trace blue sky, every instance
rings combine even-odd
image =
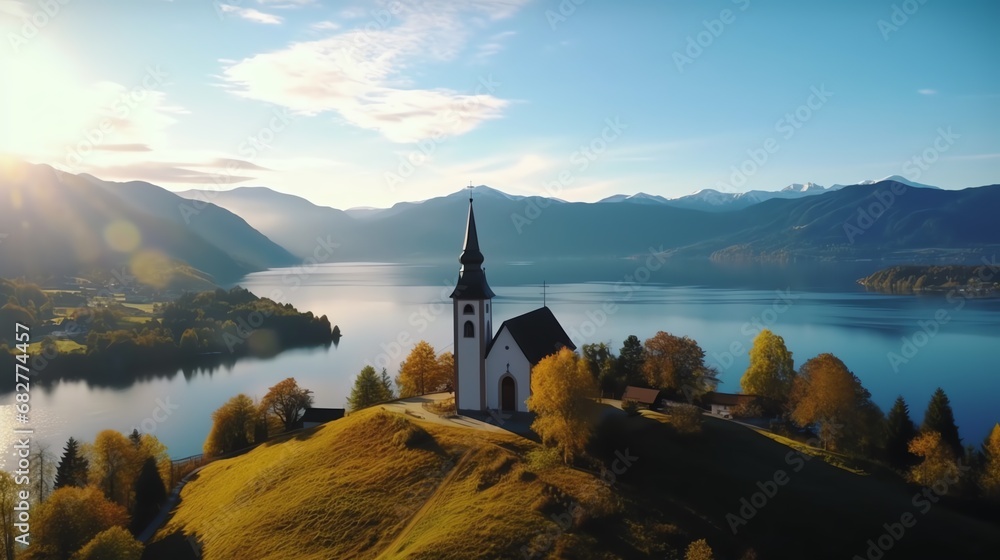
[[[144,179],[174,190],[263,185],[335,207],[379,206],[451,193],[472,181],[512,193],[591,201],[617,193],[647,192],[675,198],[707,187],[723,191],[776,190],[794,182],[848,183],[895,174],[949,189],[1000,183],[1000,36],[989,26],[1000,19],[1000,4],[991,1],[849,0],[837,2],[740,0],[688,1],[521,0],[361,2],[321,2],[317,0],[130,0],[0,0],[0,123],[0,152],[114,180]]]

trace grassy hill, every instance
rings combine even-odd
[[[145,558],[194,558],[188,540],[196,541],[205,559],[253,558],[258,559],[407,558],[447,559],[548,557],[604,558],[602,551],[617,550],[616,556],[663,557],[670,546],[683,547],[691,538],[658,521],[658,515],[646,517],[593,474],[560,466],[533,466],[528,458],[538,445],[518,436],[442,426],[371,408],[288,439],[267,444],[246,455],[210,465],[185,487],[172,519],[154,538]]]
[[[196,543],[204,558],[316,559],[339,558],[683,558],[683,549],[694,539],[706,538],[718,559],[743,559],[752,548],[758,558],[865,558],[869,539],[876,539],[906,511],[915,515],[916,525],[894,541],[885,558],[945,557],[980,558],[1000,546],[996,520],[955,500],[942,499],[924,512],[912,502],[921,489],[904,484],[898,477],[872,465],[847,464],[834,455],[813,450],[805,455],[789,441],[771,437],[730,421],[707,419],[702,434],[682,437],[661,416],[609,418],[596,435],[590,451],[610,470],[601,475],[539,461],[538,444],[515,435],[454,428],[372,409],[321,427],[266,444],[244,456],[211,464],[186,486],[172,518],[154,538],[144,558],[196,558],[190,542]],[[753,500],[760,483],[773,480],[783,470],[788,480],[733,532],[729,514],[740,516],[741,499]]]

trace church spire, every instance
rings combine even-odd
[[[470,199],[467,226],[464,245],[459,260],[461,266],[458,283],[451,297],[465,299],[490,299],[495,295],[488,285],[482,265],[485,259],[480,250],[472,199],[470,191]]]

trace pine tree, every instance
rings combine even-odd
[[[79,442],[72,437],[70,437],[65,446],[63,455],[58,465],[55,479],[54,488],[57,489],[68,486],[83,487],[87,485],[87,475],[89,468],[89,461],[80,453]]]
[[[141,532],[155,517],[166,498],[166,489],[159,472],[156,460],[149,456],[143,463],[141,470],[134,483],[135,501],[132,526],[134,534]]]
[[[395,393],[393,388],[392,381],[388,373],[386,368],[383,367],[380,374],[380,382],[383,388],[384,394],[387,400],[393,400],[395,397]]]
[[[352,411],[356,411],[390,399],[386,393],[385,382],[388,373],[383,373],[383,378],[379,377],[372,366],[365,366],[356,377],[355,382],[348,400],[348,405]]]
[[[943,389],[939,387],[932,396],[927,408],[921,428],[921,433],[936,432],[940,434],[943,441],[957,458],[964,456],[964,450],[949,400]]]
[[[885,449],[886,459],[892,467],[899,469],[908,469],[914,465],[917,458],[909,452],[908,446],[917,434],[916,428],[909,415],[908,407],[902,396],[898,396],[888,414],[885,424]]]
[[[643,366],[645,359],[645,351],[641,342],[636,335],[629,335],[624,341],[619,353],[618,362],[619,373],[623,380],[625,385],[641,386],[645,386],[645,382],[643,374]]]

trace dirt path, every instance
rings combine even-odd
[[[467,450],[462,455],[457,462],[448,473],[441,481],[433,492],[419,509],[411,516],[407,524],[401,529],[397,535],[382,551],[375,559],[379,560],[392,557],[398,553],[399,549],[416,524],[420,522],[424,516],[439,500],[444,490],[461,469],[465,466],[472,452]]]

